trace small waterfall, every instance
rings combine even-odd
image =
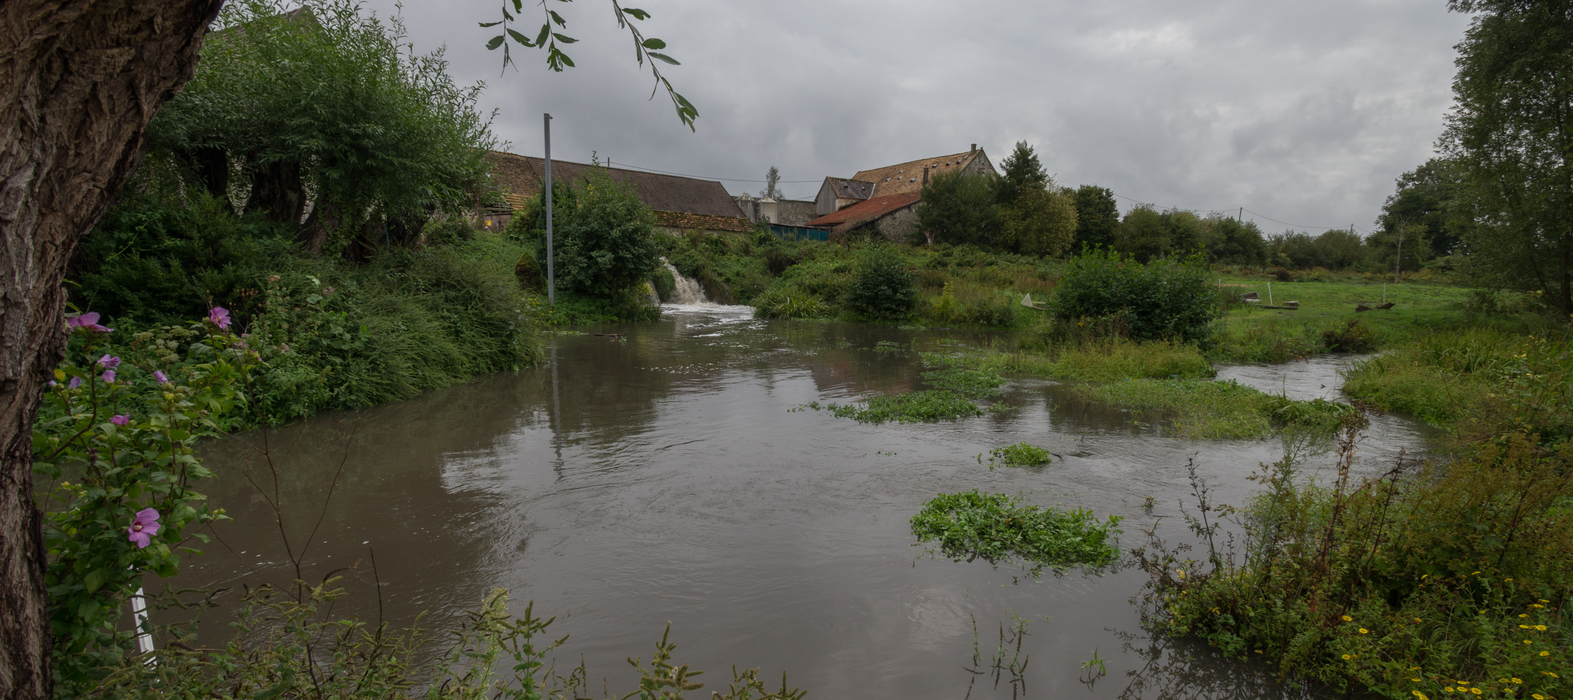
[[[675,282],[674,292],[668,303],[684,305],[712,304],[711,300],[707,296],[702,286],[695,280],[685,277],[668,261],[665,266],[672,275]]]

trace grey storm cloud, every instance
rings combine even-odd
[[[498,18],[499,2],[409,0],[401,10],[409,40],[419,52],[445,46],[452,74],[462,82],[486,82],[482,108],[498,113],[492,129],[516,153],[541,154],[541,113],[553,113],[553,156],[587,162],[593,152],[618,164],[719,179],[733,192],[758,191],[767,168],[779,166],[788,197],[812,198],[821,178],[981,146],[999,163],[1018,140],[1033,144],[1048,171],[1063,185],[1098,184],[1116,192],[1127,207],[1137,202],[1204,211],[1246,211],[1268,231],[1353,225],[1368,231],[1396,177],[1430,158],[1451,102],[1454,50],[1470,20],[1435,0],[1287,2],[1178,2],[1166,0],[922,2],[789,0],[653,0],[633,3],[652,14],[641,29],[664,40],[681,66],[662,66],[669,79],[701,112],[694,133],[680,123],[663,92],[651,99],[651,74],[634,63],[629,36],[618,29],[607,1],[549,2],[568,22],[574,68],[555,74],[544,66],[544,52],[514,48],[518,69],[501,70],[501,52],[483,48],[495,31],[477,26]],[[522,25],[529,36],[539,27],[542,6],[527,1]],[[374,0],[366,6],[384,17],[396,11],[392,0]]]

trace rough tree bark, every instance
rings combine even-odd
[[[65,342],[62,278],[75,241],[91,228],[139,160],[144,128],[157,109],[191,77],[200,43],[223,0],[0,0],[0,698],[49,698],[51,691],[41,517],[35,505],[31,467],[31,428],[42,389],[62,355]]]

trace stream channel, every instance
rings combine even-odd
[[[957,351],[989,340],[983,333],[753,319],[749,307],[669,306],[658,323],[586,329],[625,336],[548,335],[551,363],[352,414],[325,415],[277,430],[249,432],[206,445],[203,457],[218,477],[203,489],[231,518],[171,585],[208,588],[287,583],[293,575],[271,512],[244,472],[270,483],[263,445],[280,477],[286,529],[297,554],[320,516],[322,521],[305,557],[305,578],[315,581],[339,567],[348,594],[334,612],[402,625],[449,630],[495,586],[510,589],[515,614],[533,599],[537,615],[557,617],[549,636],[572,635],[557,655],[560,671],[584,659],[596,687],[627,693],[637,677],[624,659],[649,656],[669,622],[678,662],[706,671],[698,698],[725,687],[733,664],[808,690],[810,698],[1292,698],[1313,694],[1277,683],[1264,663],[1223,659],[1201,644],[1154,637],[1142,628],[1133,599],[1146,577],[1132,568],[1093,576],[1077,571],[1033,581],[1019,567],[931,558],[915,543],[907,522],[928,497],[975,488],[1020,495],[1026,502],[1123,516],[1121,547],[1135,546],[1155,519],[1166,539],[1187,539],[1178,505],[1190,497],[1186,463],[1193,456],[1216,501],[1240,506],[1256,486],[1245,477],[1283,452],[1279,441],[1192,441],[1165,436],[1164,419],[1078,401],[1054,381],[1012,380],[1004,395],[1019,411],[942,423],[866,425],[794,406],[921,388],[919,351]],[[1323,358],[1284,365],[1221,367],[1220,377],[1300,398],[1336,398],[1343,359]],[[1358,455],[1357,472],[1378,474],[1401,449],[1422,455],[1432,433],[1413,421],[1377,414]],[[987,468],[978,454],[1024,440],[1064,456],[1045,468]],[[1026,671],[996,680],[988,667],[1015,618],[1027,620]],[[1077,679],[1096,649],[1108,673],[1089,686]],[[204,634],[221,634],[229,610],[210,611]],[[972,674],[975,640],[985,674]],[[1330,454],[1313,461],[1325,474],[1335,458]]]

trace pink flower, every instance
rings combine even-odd
[[[120,358],[106,354],[97,361],[98,365],[103,367],[106,369],[116,369],[121,363]]]
[[[213,307],[208,316],[208,320],[215,324],[221,330],[226,330],[230,327],[231,323],[227,309],[220,307]]]
[[[166,374],[162,370],[158,370],[153,373],[154,378],[156,379],[159,384],[166,384],[170,382]]]
[[[116,415],[111,417],[110,422],[118,426],[125,426],[129,424],[129,415]]]
[[[116,373],[114,370],[107,370],[101,374],[101,379],[107,383],[115,383]]]
[[[73,376],[68,384],[68,389],[75,389],[79,387],[82,383],[81,377],[77,377]]]
[[[151,536],[156,535],[161,526],[158,520],[160,516],[156,510],[149,508],[138,512],[128,530],[128,540],[137,544],[139,549],[147,547],[150,543]]]
[[[113,332],[113,328],[108,328],[98,323],[100,318],[100,314],[96,312],[89,312],[77,316],[69,317],[67,320],[69,328],[74,331],[80,329],[96,333],[109,333]]]

